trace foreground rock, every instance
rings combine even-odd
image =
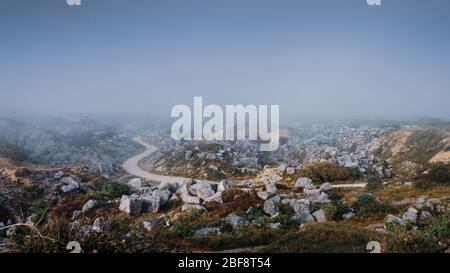
[[[133,195],[127,196],[129,195],[123,195],[120,202],[119,210],[120,210],[129,214],[134,214],[132,215],[140,214],[142,210],[143,200],[139,199],[137,195]]]
[[[298,178],[295,184],[294,189],[315,189],[315,187],[312,183],[312,180],[306,177],[301,177],[299,178]]]
[[[201,228],[203,229],[199,229],[194,232],[194,237],[204,237],[213,236],[217,236],[221,234],[221,232],[220,228]]]
[[[87,212],[92,209],[97,205],[97,201],[92,199],[91,199],[85,203],[82,208],[82,212],[84,213]]]
[[[246,219],[233,212],[234,213],[229,214],[225,219],[229,225],[230,224],[233,228],[234,229],[245,228],[249,226],[250,222]]]

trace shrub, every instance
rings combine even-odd
[[[338,165],[334,163],[325,162],[321,163],[315,164],[305,169],[300,170],[296,173],[301,177],[303,176],[312,179],[314,183],[321,183],[329,181],[342,181],[347,180],[351,178],[348,169],[344,167]]]
[[[217,181],[222,179],[226,177],[225,176],[222,172],[218,170],[208,169],[207,174],[207,179],[210,180]]]
[[[367,189],[370,191],[372,191],[378,188],[382,185],[382,181],[381,180],[377,175],[369,175],[367,179]]]
[[[358,167],[350,167],[352,168],[347,168],[347,169],[349,176],[350,179],[355,180],[362,178],[363,176],[361,172]]]
[[[370,216],[375,214],[388,213],[393,212],[395,211],[394,207],[389,204],[380,202],[376,197],[371,194],[366,193],[359,195],[357,199],[353,202],[352,206],[358,216]]]
[[[330,221],[335,221],[342,220],[342,216],[347,213],[351,211],[350,207],[346,204],[342,203],[344,202],[336,201],[338,202],[333,202],[328,204],[323,207],[325,214],[326,219]]]
[[[129,194],[129,188],[127,185],[116,182],[110,181],[109,181],[102,184],[100,189],[101,191],[110,195],[113,197],[122,197],[120,196],[125,195]]]

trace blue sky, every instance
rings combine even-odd
[[[450,0],[383,0],[382,7],[369,7],[364,0],[312,0],[304,1],[270,0],[163,0],[159,1],[121,0],[82,0],[81,7],[68,7],[64,0],[0,0],[0,109],[5,110],[52,113],[119,112],[151,113],[169,116],[171,107],[176,104],[193,104],[193,96],[203,96],[205,103],[226,104],[280,104],[281,116],[359,118],[411,118],[425,116],[450,117]]]

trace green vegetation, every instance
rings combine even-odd
[[[326,205],[322,208],[324,209],[326,219],[330,221],[337,221],[342,220],[343,215],[351,211],[349,206],[346,204],[340,201],[334,201]]]
[[[103,183],[100,188],[100,191],[109,195],[113,197],[120,197],[129,193],[129,188],[127,185],[112,181],[108,181],[108,182]]]
[[[312,179],[314,183],[323,183],[329,181],[333,182],[334,181],[341,181],[352,180],[357,179],[361,177],[359,170],[355,169],[346,168],[338,165],[334,163],[324,162],[322,163],[318,163],[301,170],[296,171],[299,178],[303,176]]]
[[[389,227],[389,232],[387,240],[386,238],[387,250],[389,252],[404,253],[416,253],[420,252],[425,253],[444,253],[450,245],[450,213],[446,213],[430,221],[419,229],[413,229],[395,225]]]
[[[364,193],[359,195],[357,199],[353,202],[352,207],[355,211],[358,216],[363,217],[368,217],[379,214],[384,214],[388,213],[395,212],[395,208],[389,204],[381,202],[373,195],[368,193]]]
[[[450,185],[450,164],[437,163],[432,165],[431,165],[427,172],[419,175],[415,178],[416,182],[416,187],[424,189],[427,188],[437,185]]]
[[[343,253],[358,252],[362,253],[367,252],[366,246],[369,241],[376,240],[378,239],[378,235],[366,229],[359,228],[342,222],[326,223],[317,223],[306,225],[303,230],[287,233],[267,247],[262,250],[266,252],[285,252],[308,253]]]

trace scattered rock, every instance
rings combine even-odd
[[[92,199],[91,199],[85,203],[82,208],[82,212],[84,212],[84,213],[92,209],[97,205],[97,201]]]
[[[105,218],[101,217],[95,219],[92,227],[92,230],[96,232],[101,232],[103,231],[103,227],[106,221]]]
[[[200,199],[197,197],[186,194],[182,194],[180,197],[183,202],[189,204],[200,204]]]
[[[82,213],[82,212],[81,210],[77,210],[73,212],[71,220],[72,219],[74,221],[80,218],[80,217]]]
[[[354,212],[349,212],[342,215],[343,220],[344,219],[347,220],[352,218],[356,215],[355,214]]]
[[[210,184],[211,183],[205,182],[198,182],[198,183],[191,187],[191,188],[195,187],[195,195],[201,199],[204,200],[214,195],[215,193]]]
[[[154,230],[163,228],[165,226],[164,221],[163,221],[160,219],[152,219],[154,220],[143,221],[143,225],[145,230],[148,231],[152,231]]]
[[[278,213],[279,211],[279,207],[277,203],[273,199],[269,199],[264,202],[264,209],[263,207],[264,212],[270,215],[274,215]]]
[[[58,171],[56,174],[55,172],[54,179],[58,180],[62,178],[65,174],[63,171]]]
[[[230,224],[233,228],[234,229],[245,228],[249,226],[250,222],[246,219],[233,212],[234,213],[229,214],[225,219],[229,225]]]
[[[298,178],[295,184],[294,189],[302,189],[300,188],[309,189],[315,189],[315,187],[312,183],[312,180],[306,177],[302,177]]]
[[[266,200],[273,196],[273,194],[269,194],[268,192],[263,191],[259,191],[255,194],[257,194],[257,196],[263,200]]]
[[[403,214],[402,218],[405,222],[406,221],[410,222],[414,224],[417,222],[418,212],[415,208],[411,207]]]
[[[266,187],[266,192],[269,194],[276,194],[277,190],[276,184],[274,183],[267,183],[265,189]]]
[[[320,186],[320,190],[325,191],[327,191],[331,189],[332,188],[332,184],[330,182],[326,182],[324,183]]]
[[[299,199],[301,200],[297,200],[292,204],[292,208],[298,216],[299,215],[305,213],[309,213],[310,211],[310,206],[311,202],[307,199]]]
[[[61,187],[61,189],[64,193],[73,191],[74,190],[78,189],[79,186],[77,182],[71,177],[65,177],[60,180],[65,185]]]
[[[387,223],[395,223],[400,225],[404,225],[406,224],[405,221],[398,217],[394,215],[390,214],[389,214],[385,217],[384,222]]]
[[[427,196],[421,196],[416,199],[416,208],[419,209],[428,209],[432,210],[434,209],[434,205],[427,199]]]
[[[227,190],[231,188],[232,188],[232,183],[227,180],[224,180],[220,181],[218,185],[218,189],[217,190],[222,192],[223,191]]]
[[[318,210],[316,211],[312,214],[316,221],[318,222],[322,222],[326,221],[325,214],[326,213],[322,210]]]
[[[204,237],[213,236],[217,236],[221,234],[221,232],[220,228],[201,228],[203,229],[199,229],[194,232],[194,237]]]
[[[289,168],[286,168],[286,172],[288,175],[292,175],[296,172],[295,168],[291,167],[287,167]]]
[[[204,202],[206,203],[210,202],[223,203],[222,194],[222,193],[223,192],[219,191],[213,195],[212,196],[205,199]]]
[[[305,212],[298,215],[296,215],[291,218],[291,220],[300,225],[305,223],[314,222],[315,220],[313,216],[308,212]]]
[[[271,223],[267,225],[268,228],[273,229],[280,229],[281,227],[281,223]]]
[[[181,211],[185,211],[193,209],[201,210],[206,211],[207,209],[202,206],[193,204],[184,204],[183,206],[182,204]]]
[[[421,211],[420,217],[420,221],[425,221],[431,219],[432,219],[433,216],[427,211]]]

